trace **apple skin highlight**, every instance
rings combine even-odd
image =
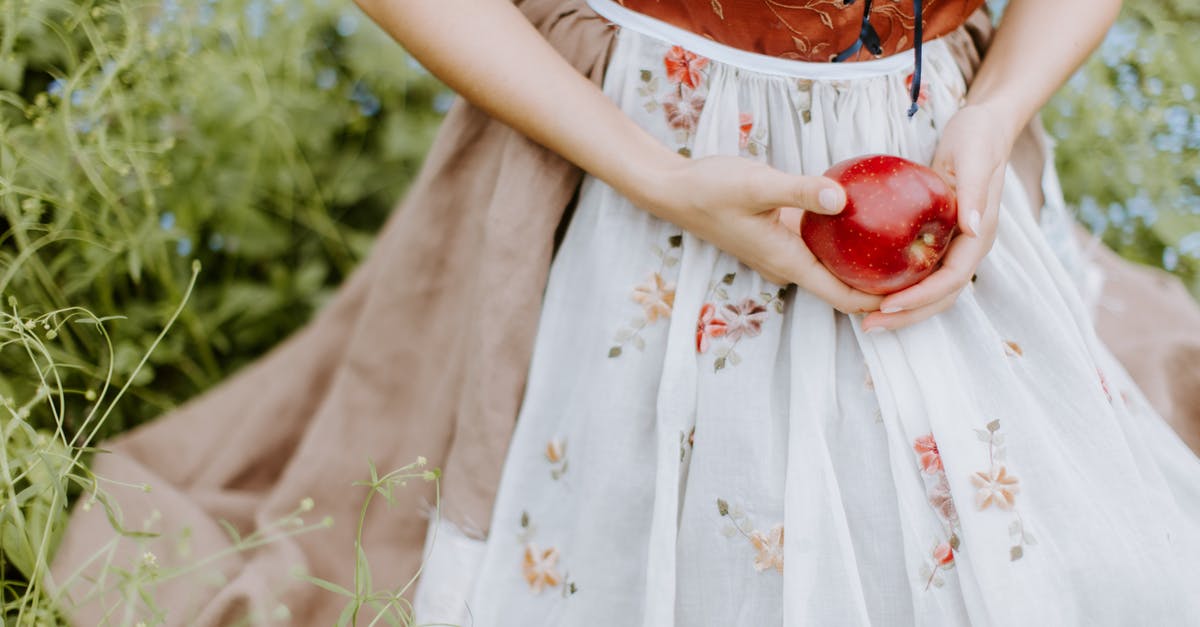
[[[957,231],[957,199],[952,189],[941,176],[928,167],[897,156],[877,154],[858,157],[837,163],[825,172],[826,176],[840,183],[845,190],[847,201],[841,214],[827,215],[805,212],[801,220],[800,233],[808,248],[829,271],[849,286],[869,294],[882,295],[894,293],[916,284],[934,271]]]

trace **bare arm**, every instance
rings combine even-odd
[[[844,205],[844,190],[827,178],[787,174],[752,160],[725,156],[690,159],[678,155],[647,133],[557,53],[509,0],[356,0],[360,7],[441,80],[483,110],[603,180],[644,210],[680,226],[726,251],[777,284],[797,283],[842,311],[871,311],[877,309],[880,298],[858,292],[841,283],[816,261],[796,233],[779,222],[782,207],[836,214]]]
[[[955,183],[959,201],[960,225],[967,234],[955,238],[941,269],[917,285],[887,297],[880,305],[885,313],[873,313],[864,320],[864,328],[898,328],[929,317],[952,306],[961,290],[967,285],[995,239],[999,214],[999,201],[1008,159],[1017,136],[1042,106],[1099,44],[1119,13],[1120,0],[1011,0],[981,67],[968,92],[967,105],[954,116],[945,129],[932,165]]]
[[[478,107],[628,195],[648,187],[647,172],[674,166],[681,158],[636,125],[592,83],[558,54],[515,6],[507,0],[356,0],[360,7],[444,83]]]
[[[1066,80],[1096,48],[1115,21],[1122,3],[1118,0],[1011,0],[982,65],[968,93],[967,103],[985,105],[1000,113],[997,120],[1006,124],[1008,136],[1015,137]]]

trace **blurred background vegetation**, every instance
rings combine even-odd
[[[26,424],[69,437],[102,399],[96,394],[112,370],[111,385],[130,387],[98,435],[110,435],[150,419],[210,387],[302,326],[369,251],[374,234],[410,183],[452,96],[346,0],[4,0],[0,7],[0,305],[42,338],[63,379],[60,425],[46,403],[31,403],[43,385],[21,342],[0,328],[0,406],[27,407]],[[1200,22],[1200,4],[1192,0],[1131,0],[1100,50],[1046,108],[1046,123],[1059,142],[1058,163],[1067,197],[1086,226],[1128,258],[1166,268],[1200,294],[1200,55],[1191,54]],[[131,382],[138,362],[184,294],[195,259],[204,269],[176,325]],[[78,305],[106,318],[114,357],[101,333],[53,312]],[[4,448],[29,444],[1,429]]]

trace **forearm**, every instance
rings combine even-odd
[[[442,81],[479,108],[569,160],[637,202],[640,191],[652,188],[647,177],[654,171],[682,159],[642,129],[552,47],[509,0],[356,0],[361,8]]]
[[[1011,0],[982,65],[968,93],[967,104],[982,104],[998,112],[1010,137],[1015,137],[1043,105],[1099,44],[1117,16],[1121,5],[1120,0]]]

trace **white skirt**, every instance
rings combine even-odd
[[[487,541],[465,538],[451,525],[441,524],[416,595],[417,620],[484,627],[951,625],[1200,625],[1200,462],[1151,408],[1096,338],[1080,292],[1036,223],[1027,195],[1011,171],[1006,178],[997,242],[952,310],[906,329],[867,336],[857,316],[844,316],[804,290],[769,283],[729,254],[636,207],[606,184],[585,176],[575,214],[551,269],[525,396],[499,486]],[[603,89],[631,118],[672,148],[693,156],[742,155],[792,173],[819,174],[840,159],[881,151],[929,163],[941,130],[963,101],[964,79],[942,41],[926,44],[922,104],[914,120],[906,119],[911,55],[853,64],[804,63],[746,54],[595,0],[595,9],[621,25]]]

